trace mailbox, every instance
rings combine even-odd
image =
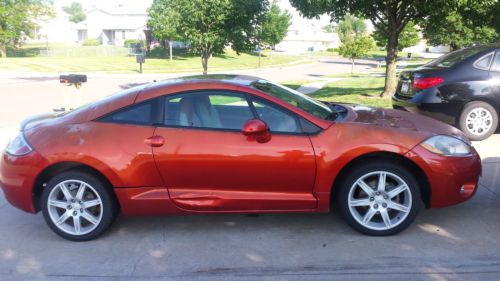
[[[86,75],[74,74],[70,74],[66,75],[60,75],[59,79],[61,84],[77,84],[86,83],[87,81],[87,77]]]
[[[145,62],[145,55],[141,54],[142,55],[136,55],[136,62],[140,64],[146,63]]]

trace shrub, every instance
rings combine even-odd
[[[137,47],[138,45],[142,47],[143,46],[145,46],[145,44],[143,40],[137,39],[128,39],[124,41],[124,47],[130,48],[133,47]]]
[[[89,39],[85,39],[82,44],[84,46],[96,46],[101,45],[101,42],[97,39],[91,38],[87,38]]]

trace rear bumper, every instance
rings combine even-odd
[[[449,206],[461,203],[471,198],[477,190],[479,178],[481,174],[481,160],[474,148],[471,156],[461,157],[447,157],[435,154],[418,145],[405,155],[418,165],[424,172],[427,176],[430,187],[430,197],[429,208],[437,208]]]
[[[455,125],[459,113],[462,107],[461,103],[453,102],[446,102],[431,93],[427,93],[424,91],[419,93],[413,97],[409,98],[402,96],[397,93],[393,95],[392,100],[393,108],[423,115],[433,118],[452,125]]]
[[[12,205],[24,211],[31,213],[37,213],[33,200],[33,189],[36,178],[40,172],[42,167],[46,165],[46,160],[34,151],[24,156],[18,157],[2,152],[0,163],[0,186],[2,189],[8,202]]]

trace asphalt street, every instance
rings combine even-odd
[[[405,231],[392,237],[371,237],[358,234],[345,224],[337,214],[270,214],[254,216],[244,215],[207,215],[152,217],[119,217],[108,233],[94,241],[77,243],[64,240],[53,233],[46,225],[41,214],[34,215],[25,213],[10,206],[0,191],[0,280],[227,280],[484,280],[500,280],[500,135],[500,133],[485,141],[474,143],[483,159],[483,174],[477,195],[465,203],[449,208],[428,210],[422,209],[415,223]],[[20,120],[28,115],[49,110],[60,105],[61,86],[50,76],[3,75],[0,79],[0,130],[15,127]],[[129,85],[163,77],[143,76],[96,75],[84,86],[85,98],[89,100]],[[282,69],[279,76],[272,69],[260,76],[278,81],[295,75],[305,77],[311,74],[321,74],[331,67],[327,62]]]

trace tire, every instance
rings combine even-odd
[[[42,212],[46,222],[53,231],[63,238],[74,241],[86,241],[94,239],[106,231],[113,222],[116,217],[118,209],[118,204],[109,187],[97,178],[90,174],[78,171],[69,171],[59,174],[51,179],[43,190],[41,198],[41,202]]]
[[[336,197],[338,206],[342,216],[349,225],[359,232],[367,235],[378,236],[383,236],[392,235],[400,232],[407,228],[415,219],[418,213],[421,203],[420,189],[414,176],[406,168],[401,165],[395,164],[384,159],[356,166],[349,171],[338,187],[339,189]],[[379,190],[378,185],[381,174],[385,175],[385,183]],[[367,185],[363,185],[362,181]]]
[[[491,105],[485,102],[479,101],[476,101],[466,104],[460,116],[459,121],[459,127],[466,135],[470,139],[476,141],[480,141],[486,139],[492,135],[496,131],[498,124],[498,114],[495,108]]]

